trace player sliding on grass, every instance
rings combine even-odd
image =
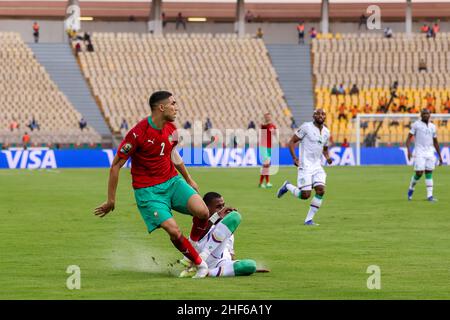
[[[289,190],[294,196],[305,200],[310,198],[312,188],[315,188],[315,195],[311,201],[310,208],[305,220],[305,225],[316,225],[313,220],[314,216],[319,209],[322,203],[322,199],[325,192],[326,173],[322,167],[321,162],[323,154],[328,164],[333,163],[328,153],[328,142],[330,135],[328,128],[323,125],[327,114],[321,109],[315,109],[312,122],[305,122],[295,133],[289,142],[289,149],[295,165],[298,167],[298,177],[297,186],[291,184],[286,180],[280,188],[277,194],[278,198],[282,197]],[[299,150],[299,159],[295,154],[295,145],[300,141]]]
[[[195,242],[199,240],[200,231],[208,224],[209,212],[201,197],[197,194],[198,186],[189,174],[178,152],[175,148],[177,143],[176,128],[174,124],[178,108],[175,99],[171,93],[164,91],[159,91],[152,94],[149,100],[152,115],[139,122],[135,127],[130,130],[120,145],[111,167],[109,176],[107,201],[95,209],[95,214],[102,217],[114,210],[116,194],[120,169],[130,157],[132,162],[131,175],[137,206],[150,233],[157,228],[161,227],[168,233],[173,245],[196,265],[196,278],[205,277],[208,273],[208,267],[188,239],[183,236],[171,212],[171,208],[185,214],[192,214],[196,219],[191,234],[191,240]],[[178,175],[177,170],[182,174],[183,178]]]
[[[408,192],[408,200],[411,200],[415,187],[415,186],[425,170],[425,179],[428,201],[438,201],[433,196],[433,184],[432,173],[435,167],[436,159],[434,153],[435,149],[439,158],[439,165],[442,165],[443,162],[437,137],[436,128],[434,124],[429,121],[430,117],[430,111],[424,108],[421,112],[421,120],[418,120],[412,124],[411,129],[408,135],[406,143],[408,154],[408,159],[411,160],[412,154],[410,148],[412,138],[415,137],[414,158],[415,156],[414,165],[415,174],[411,179],[411,180]]]
[[[203,199],[208,208],[210,217],[208,226],[204,231],[201,239],[198,244],[199,250],[201,250],[201,256],[208,256],[206,261],[209,268],[209,276],[213,277],[226,276],[245,276],[250,275],[256,272],[269,272],[269,270],[256,268],[256,261],[248,259],[240,260],[235,260],[234,249],[234,233],[238,227],[241,221],[241,216],[236,209],[225,207],[225,203],[223,197],[219,194],[215,192],[208,192]],[[180,261],[187,268],[181,272],[180,277],[190,277],[195,270],[191,266],[191,261],[184,259]]]

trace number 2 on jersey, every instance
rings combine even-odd
[[[160,156],[164,156],[164,152],[165,144],[163,141],[161,144],[161,149]]]

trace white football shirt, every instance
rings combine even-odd
[[[427,124],[421,120],[417,120],[417,121],[413,123],[411,127],[410,134],[414,135],[415,139],[415,144],[414,155],[417,157],[430,157],[434,156],[434,151],[435,151],[433,142],[433,138],[437,137],[435,124],[429,122],[427,126]]]
[[[313,122],[306,122],[300,126],[300,127],[295,133],[301,140],[299,144],[299,168],[305,170],[313,170],[321,167],[322,159],[322,155],[324,146],[328,146],[330,134],[330,131],[324,125],[321,131],[315,126]]]

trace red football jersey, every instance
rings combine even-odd
[[[260,145],[264,147],[271,148],[272,146],[272,134],[273,136],[275,130],[277,129],[275,125],[271,123],[267,124],[262,124],[261,127],[261,141]]]
[[[149,187],[162,183],[177,175],[177,172],[171,158],[171,152],[178,142],[175,131],[176,127],[173,123],[167,122],[161,130],[155,128],[150,116],[140,122],[130,130],[118,148],[118,156],[122,159],[127,159],[131,158],[132,166],[131,165],[132,184],[134,189]]]

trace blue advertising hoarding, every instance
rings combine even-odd
[[[27,149],[29,150],[17,149],[1,150],[0,155],[0,169],[21,169],[64,168],[106,168],[110,166],[116,151],[111,149],[81,150],[66,150],[40,149]],[[215,149],[188,148],[179,150],[187,166],[232,167],[247,167],[258,166],[262,163],[257,149],[253,148],[221,148]],[[393,147],[391,148],[361,148],[361,165],[411,165],[407,158],[406,148]],[[357,160],[354,148],[331,147],[329,151],[334,165],[355,165]],[[273,149],[272,158],[272,164],[285,166],[293,163],[288,148]],[[450,147],[444,147],[441,151],[444,163],[450,165]]]

